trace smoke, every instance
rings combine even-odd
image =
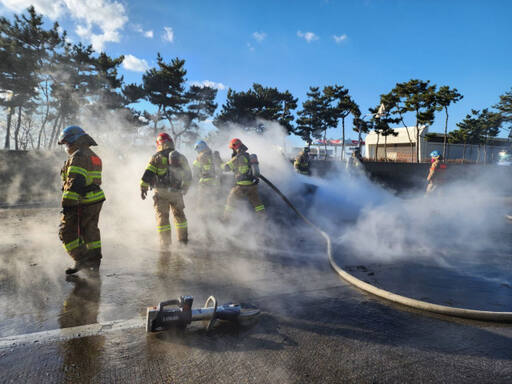
[[[510,187],[508,180],[503,180],[501,173],[487,170],[486,174],[470,179],[460,179],[453,183],[445,185],[436,193],[425,196],[422,192],[406,199],[392,196],[376,205],[369,204],[363,207],[355,223],[344,227],[342,231],[337,232],[337,248],[345,263],[367,263],[388,264],[404,262],[412,262],[454,269],[459,272],[485,278],[501,276],[505,280],[509,279],[512,265],[507,260],[510,253],[510,228],[504,216],[508,209],[506,201],[500,194]]]
[[[140,198],[140,179],[152,154],[156,151],[153,136],[148,136],[147,127],[137,128],[127,125],[124,114],[109,112],[101,116],[81,115],[82,126],[100,145],[91,148],[103,159],[103,188],[107,197],[100,218],[104,259],[102,263],[103,291],[101,316],[105,319],[119,319],[127,302],[137,308],[184,293],[184,287],[191,284],[185,276],[200,280],[203,295],[215,294],[220,280],[230,282],[241,295],[248,292],[295,292],[303,286],[303,281],[295,279],[308,264],[327,263],[323,241],[316,233],[302,223],[262,181],[259,185],[260,194],[267,211],[266,221],[258,220],[250,204],[241,204],[228,223],[220,221],[233,176],[225,174],[226,183],[216,199],[209,219],[205,220],[197,205],[197,185],[193,186],[185,198],[190,243],[187,249],[178,248],[174,229],[170,255],[165,259],[159,255],[155,216],[151,192],[146,200]],[[369,180],[363,172],[349,171],[340,163],[324,177],[306,177],[296,174],[290,161],[282,152],[286,147],[286,131],[276,123],[264,122],[265,134],[258,134],[234,125],[205,138],[211,148],[219,151],[224,162],[230,158],[229,140],[237,136],[258,156],[261,173],[275,184],[310,219],[336,239],[336,257],[347,263],[392,263],[412,260],[454,268],[471,266],[471,271],[486,261],[498,262],[510,251],[510,243],[502,240],[504,235],[511,237],[503,217],[503,201],[497,198],[495,186],[505,183],[498,175],[486,175],[486,179],[472,179],[448,185],[437,195],[425,196],[421,194],[401,198]],[[9,287],[0,310],[15,316],[11,305],[55,312],[70,289],[63,281],[65,268],[72,263],[57,238],[59,207],[36,211],[3,211],[2,221],[10,223],[1,238],[0,283]],[[53,175],[51,181],[32,183],[31,195],[37,196],[37,190],[52,191],[51,199],[57,203],[60,196],[58,177],[61,161],[45,159],[46,174]],[[9,197],[22,193],[26,169],[20,168],[19,174],[11,179]],[[196,156],[192,147],[183,145],[177,149],[186,156],[191,166]],[[307,268],[309,279],[322,279],[322,270],[317,277]],[[155,273],[163,278],[154,283]],[[45,292],[53,292],[50,300]]]

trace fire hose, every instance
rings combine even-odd
[[[326,251],[330,265],[339,276],[349,283],[365,292],[370,293],[380,298],[412,308],[419,310],[450,316],[476,320],[500,322],[512,322],[512,312],[501,312],[477,310],[446,306],[431,303],[399,295],[376,287],[359,279],[345,271],[335,262],[332,252],[332,243],[329,235],[314,224],[302,214],[276,186],[261,174],[258,177],[267,184],[273,191],[277,193],[286,204],[307,224],[311,227],[323,237],[326,243]]]

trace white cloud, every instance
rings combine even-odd
[[[135,25],[133,26],[135,31],[142,34],[144,37],[148,38],[152,38],[154,37],[154,33],[153,30],[149,30],[145,31],[144,30],[141,25]]]
[[[189,84],[201,87],[208,87],[220,90],[224,90],[227,88],[224,84],[220,83],[217,83],[209,80],[205,80],[201,82],[199,81],[192,82]]]
[[[248,47],[250,51],[254,51],[254,48],[251,43],[247,43],[247,47]]]
[[[252,35],[255,40],[259,42],[262,42],[267,36],[267,34],[263,32],[254,32]]]
[[[300,31],[298,31],[297,34],[297,36],[303,38],[309,43],[311,43],[311,42],[319,39],[319,38],[315,33],[311,32],[306,32],[304,33]]]
[[[163,40],[168,42],[173,43],[174,39],[174,33],[173,28],[169,27],[164,27],[164,34],[162,37]]]
[[[333,38],[337,44],[341,43],[346,40],[347,40],[348,36],[345,34],[344,34],[337,36],[338,35],[333,35]]]
[[[60,0],[0,0],[0,3],[4,5],[8,9],[18,13],[25,11],[30,5],[34,5],[35,9],[39,12],[53,19],[54,19],[64,13],[65,7],[64,1]]]
[[[128,54],[129,55],[125,55],[122,65],[125,69],[136,72],[143,72],[150,68],[149,67],[148,63],[144,59],[140,59],[132,55]]]
[[[36,11],[53,19],[59,18],[63,16],[68,16],[77,23],[75,31],[79,36],[92,44],[94,49],[99,51],[103,50],[107,42],[120,42],[120,33],[128,19],[123,4],[114,0],[0,0],[1,3],[9,9],[18,13],[23,11],[31,5],[34,5]],[[92,29],[99,29],[102,33],[94,33]]]

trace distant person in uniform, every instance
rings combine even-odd
[[[295,159],[294,163],[294,167],[297,173],[304,175],[309,176],[311,175],[310,164],[310,159],[309,154],[310,150],[309,147],[305,147],[302,151],[299,152]]]
[[[499,151],[497,165],[500,166],[510,167],[512,164],[512,155],[510,154],[510,150],[504,150],[500,152]],[[512,213],[505,214],[505,218],[511,221],[512,221]]]
[[[428,181],[426,192],[428,194],[434,192],[438,187],[438,186],[444,182],[444,173],[447,168],[445,163],[442,163],[442,156],[438,150],[435,150],[430,153],[431,159],[431,166],[427,178],[427,183]]]

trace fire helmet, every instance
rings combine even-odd
[[[230,141],[229,146],[229,148],[235,150],[235,151],[240,149],[241,147],[242,149],[243,144],[240,139],[236,138],[234,138]]]
[[[435,150],[431,152],[430,155],[431,157],[436,159],[440,157],[441,155],[440,151],[436,150]]]
[[[202,140],[200,140],[196,142],[194,146],[194,150],[199,153],[200,153],[208,149],[208,146],[206,142]]]
[[[160,133],[157,137],[156,142],[157,148],[160,150],[166,149],[171,148],[169,149],[174,149],[174,143],[171,137],[166,133]]]
[[[73,144],[79,138],[85,135],[86,135],[86,133],[81,127],[77,126],[67,126],[61,133],[59,137],[58,143],[59,145],[66,144]]]

